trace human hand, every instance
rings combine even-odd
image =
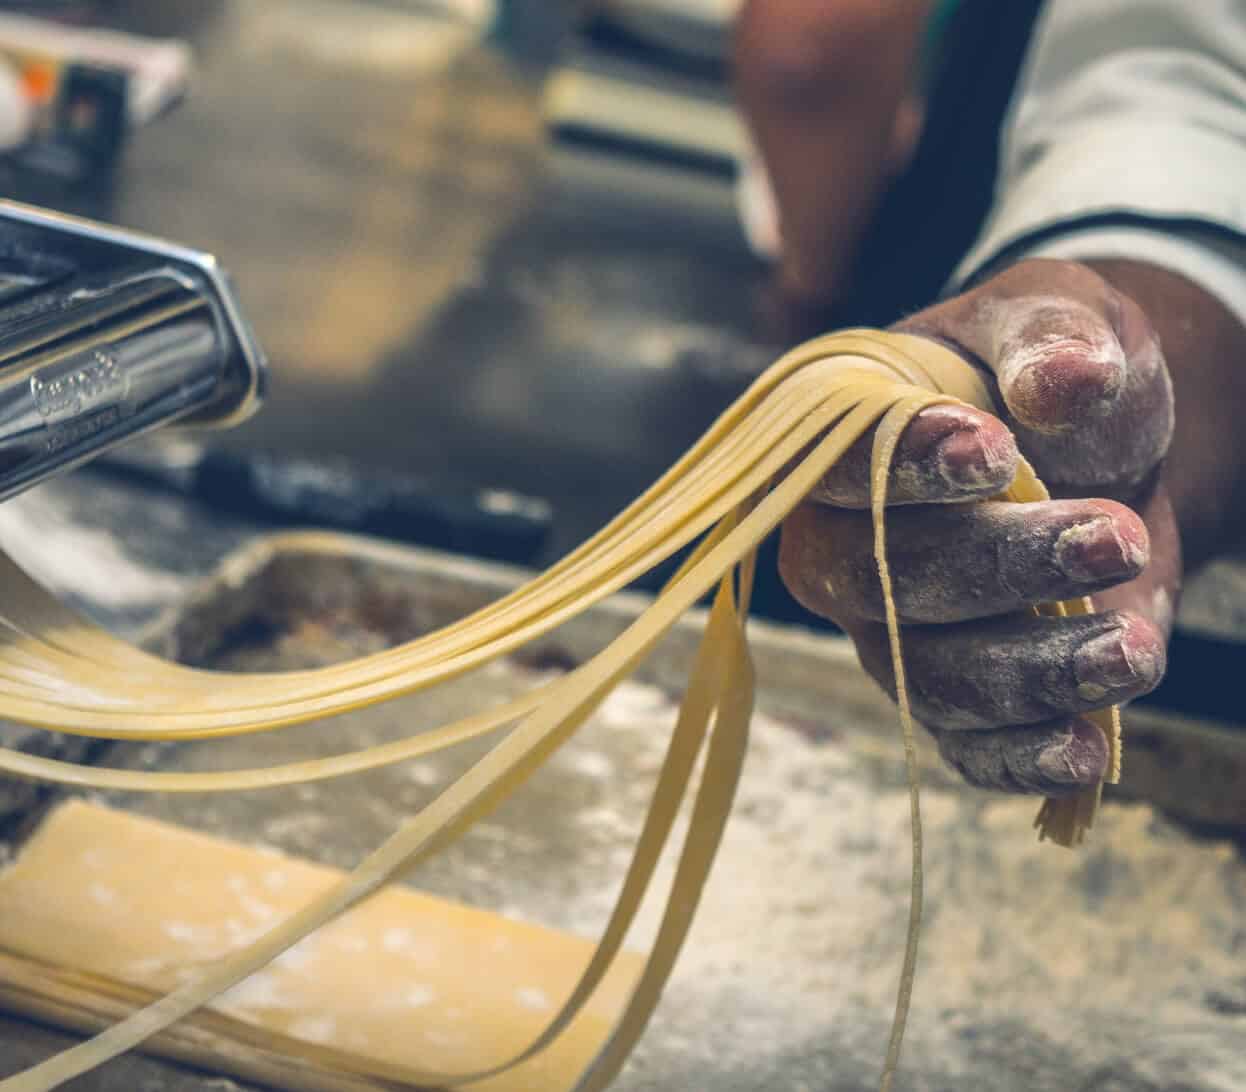
[[[1179,537],[1158,469],[1174,430],[1171,385],[1157,338],[1141,308],[1088,268],[1071,262],[1022,261],[971,291],[912,316],[896,329],[933,338],[994,373],[1004,419],[973,409],[940,405],[921,412],[901,439],[889,484],[888,546],[913,710],[935,736],[943,757],[975,786],[1059,796],[1101,780],[1108,759],[1105,739],[1083,713],[1140,696],[1159,683],[1181,566]],[[868,504],[869,436],[865,436],[784,524],[779,569],[788,588],[807,608],[838,623],[855,643],[864,666],[886,689],[894,690]],[[1033,505],[991,501],[1013,478],[1019,447],[1058,499]],[[1024,609],[1039,602],[1093,595],[1097,614],[1061,619],[1036,617]]]

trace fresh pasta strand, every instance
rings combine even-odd
[[[875,535],[874,552],[884,599],[885,617],[896,687],[910,804],[911,844],[910,906],[904,954],[893,1021],[880,1083],[880,1092],[890,1092],[898,1064],[913,988],[923,905],[924,880],[922,868],[922,830],[916,736],[909,697],[891,576],[886,551],[886,531],[885,508],[888,478],[896,449],[905,428],[926,403],[924,399],[907,399],[896,403],[883,418],[875,433],[871,458],[871,511]]]
[[[623,634],[573,672],[501,706],[393,743],[285,766],[204,774],[98,768],[0,750],[0,771],[45,782],[137,791],[211,792],[252,790],[340,776],[404,760],[492,733],[501,735],[495,746],[321,898],[189,984],[88,1040],[0,1083],[0,1092],[46,1092],[134,1047],[205,1004],[450,843],[522,784],[566,740],[690,607],[718,588],[678,719],[630,865],[605,930],[575,986],[544,1029],[518,1054],[465,1074],[355,1064],[352,1075],[409,1086],[461,1088],[517,1065],[552,1043],[591,997],[623,945],[684,799],[691,799],[690,820],[653,947],[618,1024],[576,1086],[577,1092],[600,1091],[615,1077],[646,1025],[681,948],[724,829],[746,749],[754,685],[744,628],[757,547],[857,439],[872,429],[871,506],[902,731],[913,833],[911,906],[896,1008],[879,1087],[888,1092],[896,1072],[912,990],[921,918],[922,856],[916,735],[905,680],[902,644],[886,558],[885,489],[897,442],[913,416],[929,405],[959,401],[991,409],[990,391],[977,371],[943,346],[915,337],[861,330],[828,335],[791,351],[763,374],[676,465],[597,534],[544,573],[454,625],[383,652],[313,671],[228,675],[170,663],[125,643],[67,608],[0,555],[6,599],[0,610],[0,716],[41,727],[109,739],[200,740],[292,726],[436,685],[482,666],[558,626],[695,541],[696,547],[659,595]],[[1041,836],[1068,846],[1079,844],[1095,817],[1101,785],[1069,799],[1045,802],[1036,820]],[[1111,780],[1119,773],[1119,721],[1114,708],[1092,715],[1111,746]],[[1047,493],[1025,464],[1006,495],[1015,500],[1043,500]],[[347,539],[306,533],[288,539],[306,552],[338,552]],[[1087,600],[1043,607],[1058,614],[1089,611]],[[307,1043],[307,1056],[340,1065],[330,1049]],[[691,786],[696,758],[705,752],[700,784]]]

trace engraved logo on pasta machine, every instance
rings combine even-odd
[[[95,433],[124,415],[126,398],[129,392],[129,375],[107,349],[98,348],[70,362],[60,362],[33,375],[30,380],[31,398],[49,433],[47,444],[49,449],[61,448]]]

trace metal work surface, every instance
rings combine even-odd
[[[1246,962],[1238,925],[1246,888],[1246,862],[1227,843],[1194,841],[1143,805],[1112,805],[1085,850],[1072,853],[1036,844],[1030,825],[1034,802],[990,797],[960,787],[927,760],[925,797],[928,875],[926,929],[902,1089],[1059,1090],[1228,1090],[1246,1082],[1242,1045]],[[856,669],[849,648],[837,639],[757,625],[754,640],[762,688],[752,747],[738,806],[685,956],[621,1089],[862,1090],[873,1087],[885,1037],[907,908],[908,808],[892,711]],[[674,697],[695,638],[696,619],[678,631],[636,682],[629,682],[524,791],[412,881],[423,889],[587,934],[601,928],[638,824],[675,710]],[[446,622],[511,585],[517,573],[420,552],[362,547],[354,559],[327,560],[259,540],[235,558],[164,625],[154,643],[189,660],[226,669],[295,667],[371,651]],[[317,787],[216,799],[131,797],[111,801],[151,815],[340,866],[351,865],[469,760],[469,750]],[[626,596],[603,605],[526,653],[449,688],[320,724],[245,740],[116,750],[108,759],[169,769],[207,769],[289,760],[398,736],[517,692],[587,656],[632,616],[640,603]],[[82,1084],[91,1090],[176,1088],[199,1092],[231,1086],[154,1061],[130,1058]],[[6,1067],[35,1060],[63,1037],[10,1020],[0,1033]]]

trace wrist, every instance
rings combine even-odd
[[[1240,412],[1246,404],[1246,328],[1214,295],[1179,274],[1141,262],[1114,259],[1085,261],[1118,291],[1138,302],[1157,332],[1173,382],[1176,418],[1172,443],[1161,473],[1161,482],[1174,517],[1187,567],[1195,567],[1246,538],[1246,443],[1242,442]]]

